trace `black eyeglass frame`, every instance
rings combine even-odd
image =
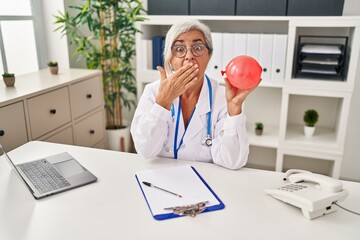
[[[212,51],[212,49],[210,49],[209,45],[205,43],[198,43],[193,45],[192,46],[188,47],[185,46],[180,44],[176,44],[171,46],[171,51],[173,55],[174,56],[178,58],[184,58],[186,56],[188,49],[189,48],[190,48],[191,53],[196,57],[200,57],[204,55],[205,51],[204,52],[203,54],[199,55],[194,54],[193,49],[193,47],[201,45],[206,47],[208,50],[210,55]],[[176,54],[174,54],[173,49],[176,47],[183,47],[185,48],[185,52],[183,56],[181,57],[176,56]]]

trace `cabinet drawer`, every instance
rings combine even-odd
[[[51,131],[64,124],[71,121],[70,107],[70,103],[68,89],[69,88],[65,87],[60,89],[37,96],[29,99],[28,104],[29,115],[32,138],[35,139],[46,133]]]
[[[103,113],[104,112],[100,111],[96,113],[81,121],[80,122],[75,124],[75,131],[77,142],[76,144],[82,146],[90,147],[94,145],[102,139],[103,139],[105,135],[105,131],[103,123]]]
[[[72,127],[69,127],[65,129],[43,140],[44,141],[48,142],[66,144],[73,145],[74,143],[73,136],[73,132]]]
[[[97,107],[101,106],[103,101],[102,98],[102,91],[103,91],[102,87],[101,78],[99,77],[95,77],[75,84],[70,87],[70,92],[72,112],[74,119],[92,110]]]
[[[5,106],[0,108],[0,142],[3,146],[6,151],[9,151],[27,142],[28,140],[26,124],[25,119],[23,102],[18,102],[13,104]]]

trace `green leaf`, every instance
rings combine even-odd
[[[81,0],[78,4],[69,6],[71,13],[67,11],[63,13],[59,11],[54,18],[56,27],[54,31],[61,31],[62,35],[67,35],[70,43],[75,45],[75,49],[72,55],[84,58],[89,69],[103,69],[103,83],[105,91],[104,98],[106,114],[112,118],[107,120],[111,125],[121,121],[113,118],[122,114],[117,102],[120,100],[123,107],[130,108],[135,106],[136,84],[136,79],[134,75],[133,59],[135,55],[135,34],[141,31],[135,27],[137,22],[147,20],[143,15],[145,11],[140,0],[102,0],[102,6],[99,1],[91,0]],[[100,23],[100,12],[103,11],[105,19],[103,24]],[[115,12],[115,22],[109,13]],[[102,38],[106,41],[102,48],[100,44]],[[115,38],[117,45],[112,46]],[[115,126],[106,126],[111,128]]]

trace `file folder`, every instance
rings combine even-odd
[[[141,68],[144,69],[152,69],[152,55],[153,57],[152,50],[152,40],[144,39],[142,39],[141,42],[141,50],[142,54],[141,59]]]
[[[236,57],[235,54],[234,50],[235,48],[235,44],[234,39],[235,41],[235,35],[232,33],[223,33],[222,44],[223,44],[222,61],[222,70],[226,70],[225,69],[227,65],[232,59]]]
[[[262,77],[262,82],[270,82],[271,78],[272,61],[273,53],[273,34],[261,34],[260,39],[260,53],[259,62],[263,70],[261,77]]]
[[[208,65],[206,72],[208,76],[212,79],[216,80],[220,83],[224,82],[223,78],[221,74],[221,70],[223,70],[227,66],[222,66],[222,55],[223,51],[222,38],[222,33],[214,33],[216,32],[212,33],[213,47],[213,51],[212,56]]]
[[[274,37],[273,58],[272,64],[271,79],[274,83],[284,83],[285,71],[286,49],[287,47],[287,35],[283,34],[275,34]]]
[[[163,68],[164,64],[163,51],[164,49],[165,37],[161,36],[154,36],[152,40],[152,54],[153,54],[152,58],[153,62],[153,69],[155,70],[157,66],[162,66]]]
[[[247,34],[245,33],[235,33],[234,36],[235,39],[233,40],[235,41],[234,48],[235,57],[237,56],[246,55],[247,53]]]
[[[137,172],[135,176],[139,186],[151,213],[154,219],[158,220],[162,220],[179,217],[181,216],[172,212],[172,210],[165,210],[165,208],[189,205],[207,201],[206,208],[203,212],[207,212],[224,209],[225,205],[201,176],[195,168],[189,165],[188,165],[156,169],[151,169]],[[183,196],[181,198],[169,193],[153,187],[149,187],[143,184],[143,182],[149,182],[157,186]]]
[[[256,60],[259,61],[260,51],[260,34],[256,34],[250,33],[248,34],[247,35],[247,55],[250,56]]]

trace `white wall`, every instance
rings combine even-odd
[[[358,64],[354,91],[351,103],[350,110],[347,132],[345,142],[344,154],[343,159],[341,173],[340,175],[341,179],[352,180],[360,182],[360,150],[359,146],[360,142],[360,129],[359,125],[360,119],[360,109],[359,105],[360,101],[360,60]],[[360,0],[345,0],[343,14],[345,16],[360,16]]]
[[[360,1],[358,0],[345,0],[344,2],[343,15],[346,16],[359,16],[360,14]]]

